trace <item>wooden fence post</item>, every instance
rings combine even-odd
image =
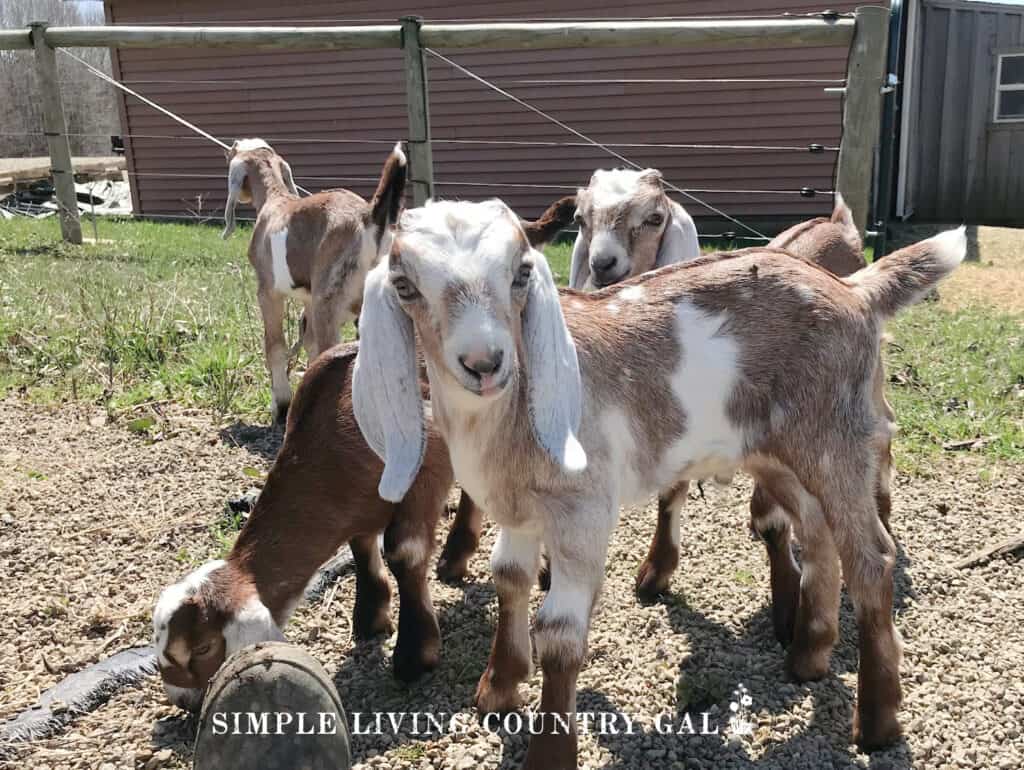
[[[427,71],[420,39],[421,17],[407,16],[400,19],[402,28],[402,44],[405,54],[405,66],[409,133],[408,140],[410,177],[414,206],[421,206],[434,195],[434,187]]]
[[[841,140],[839,154],[836,186],[851,209],[858,228],[864,235],[869,214],[876,153],[880,140],[882,97],[886,60],[889,13],[887,8],[874,6],[857,8],[855,29],[848,60]]]
[[[82,244],[82,234],[78,211],[73,168],[64,112],[61,97],[55,51],[45,40],[46,22],[32,22],[30,26],[30,33],[35,53],[38,80],[41,93],[44,130],[49,150],[52,175],[58,203],[58,213],[63,239],[74,244]]]

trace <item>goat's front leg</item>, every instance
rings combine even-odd
[[[687,497],[689,483],[685,480],[660,495],[656,531],[646,558],[641,565],[636,578],[636,592],[642,602],[651,603],[668,590],[671,577],[679,564],[680,544],[680,529],[681,513]]]
[[[539,723],[531,725],[532,734],[523,770],[574,770],[577,766],[576,687],[578,674],[585,661],[591,616],[603,582],[608,540],[615,517],[614,511],[608,511],[606,517],[588,521],[587,538],[580,538],[577,531],[555,531],[546,535],[545,542],[551,566],[551,588],[537,615],[534,632],[543,678]],[[602,521],[610,526],[600,527]]]
[[[488,664],[478,684],[475,698],[477,709],[483,713],[503,713],[514,710],[522,704],[517,685],[528,677],[532,668],[532,658],[529,628],[529,600],[530,590],[538,568],[540,545],[539,535],[531,531],[503,528],[499,532],[491,557],[491,568],[499,603],[499,616]]]
[[[262,288],[257,293],[264,326],[264,343],[266,364],[271,378],[272,406],[272,416],[275,423],[284,424],[286,419],[291,397],[291,391],[287,369],[289,356],[283,329],[284,313],[284,296],[270,289]]]
[[[427,571],[434,543],[434,532],[439,512],[439,507],[434,517],[413,516],[409,510],[400,511],[386,531],[384,539],[385,554],[389,567],[397,580],[400,603],[398,637],[393,658],[394,675],[400,680],[410,682],[436,667],[440,660],[441,644],[440,631],[427,583]],[[425,506],[425,510],[435,510],[435,506]]]
[[[309,331],[308,338],[311,342],[303,341],[307,349],[308,360],[312,362],[316,357],[339,342],[341,325],[355,317],[341,306],[341,298],[339,294],[314,293],[307,315],[307,323]]]
[[[483,520],[483,513],[475,504],[468,494],[462,490],[456,514],[437,565],[437,577],[447,583],[456,583],[462,581],[466,576],[469,558],[477,551]]]

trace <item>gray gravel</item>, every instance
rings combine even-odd
[[[634,735],[584,735],[580,741],[581,768],[833,768],[1024,768],[1024,560],[1009,556],[966,571],[948,565],[978,548],[1020,531],[1024,496],[1024,468],[956,456],[929,478],[896,479],[893,524],[901,548],[896,622],[904,638],[905,743],[868,758],[847,743],[856,680],[856,635],[850,605],[843,601],[841,640],[828,679],[808,685],[786,684],[768,613],[767,561],[746,530],[747,481],[689,500],[681,566],[663,603],[642,608],[633,597],[633,575],[653,530],[654,505],[625,512],[611,546],[606,587],[590,636],[590,660],[579,681],[579,710],[623,714],[634,720]],[[49,411],[10,398],[0,402],[5,437],[0,457],[0,564],[0,661],[1,717],[11,714],[60,677],[45,666],[76,665],[146,640],[148,613],[158,589],[185,570],[182,560],[206,558],[212,550],[210,528],[224,501],[252,484],[242,467],[265,468],[275,439],[262,431],[233,432],[237,446],[200,415],[174,412],[165,439],[152,444],[75,407]],[[287,632],[333,672],[350,715],[392,711],[458,713],[459,735],[413,735],[408,719],[398,734],[355,736],[356,768],[513,768],[522,759],[527,737],[490,732],[476,722],[470,701],[486,659],[497,606],[486,563],[494,532],[489,527],[466,586],[431,585],[446,648],[439,670],[408,689],[393,680],[388,666],[394,639],[352,646],[349,621],[355,578],[346,575],[320,604],[303,607]],[[194,721],[165,702],[155,678],[124,692],[56,737],[19,747],[9,766],[38,768],[186,768],[189,764]],[[750,694],[752,735],[736,737],[729,729],[729,703],[741,682]],[[703,710],[722,735],[661,735],[652,721],[659,716],[677,729],[688,712],[699,727]],[[539,671],[523,689],[530,703],[539,702]]]

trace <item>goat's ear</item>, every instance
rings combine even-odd
[[[549,206],[537,220],[531,222],[523,220],[521,223],[531,246],[538,249],[552,241],[559,232],[572,223],[576,208],[576,196],[565,196]]]
[[[294,181],[291,166],[281,158],[281,169],[283,180],[288,190],[294,195],[298,196],[298,191]]]
[[[354,413],[363,436],[370,447],[386,464],[377,490],[381,498],[393,502],[401,501],[415,479],[421,465],[426,445],[426,433],[421,391],[419,385],[413,323],[400,306],[397,295],[388,280],[389,260],[383,260],[367,275],[360,318],[360,340],[353,376],[352,396]]]
[[[539,444],[555,462],[567,471],[582,471],[587,465],[586,453],[576,437],[582,413],[582,385],[575,345],[564,320],[556,286],[546,260],[538,253],[535,258],[523,320],[523,337],[527,368],[529,411],[535,436]]]
[[[682,206],[670,199],[669,204],[669,218],[661,237],[653,269],[695,258],[700,255],[699,242],[695,225],[692,219]]]
[[[228,179],[228,195],[225,207],[225,228],[222,234],[222,238],[227,239],[235,229],[235,208],[239,200],[247,201],[251,196],[246,197],[245,190],[247,183],[248,168],[244,160],[236,159],[229,164]]]
[[[569,286],[574,289],[583,290],[590,276],[589,259],[589,244],[581,229],[576,236],[571,257]]]

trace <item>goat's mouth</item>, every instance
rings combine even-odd
[[[591,272],[591,281],[595,289],[600,290],[619,283],[627,277],[628,271],[618,274],[600,274]]]
[[[504,369],[506,370],[480,376],[461,375],[457,377],[463,388],[474,395],[486,400],[492,399],[500,395],[505,389],[511,377],[511,368]]]
[[[201,709],[204,693],[204,689],[178,687],[165,681],[163,682],[165,693],[172,704],[184,710],[193,712],[197,712]]]

